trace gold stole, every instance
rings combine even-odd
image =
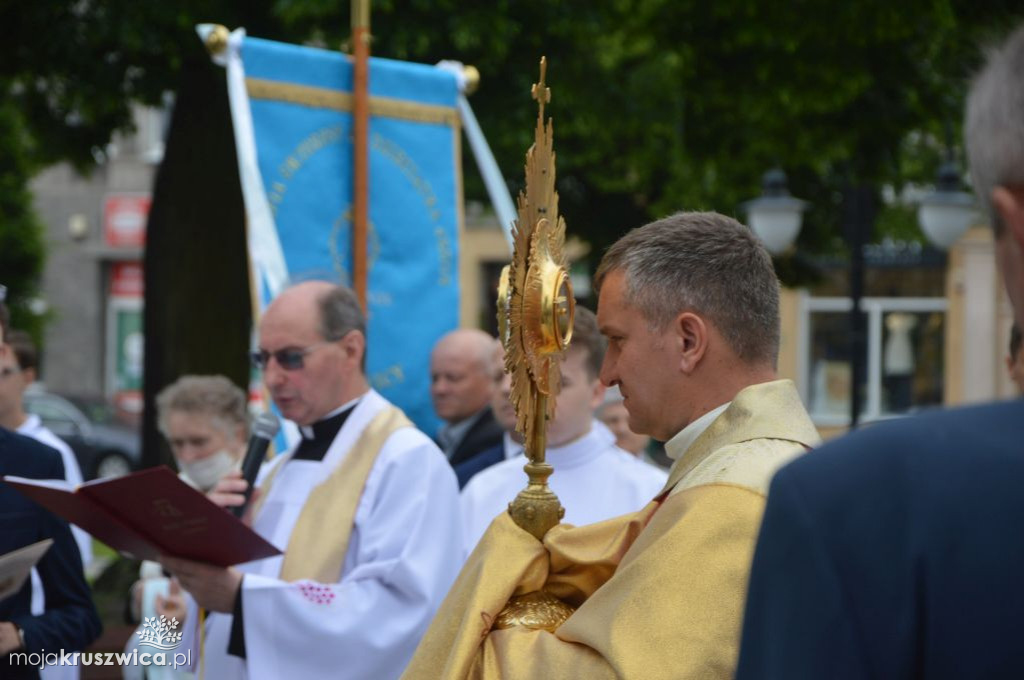
[[[337,580],[344,563],[358,505],[369,474],[384,443],[396,430],[414,426],[401,410],[389,405],[373,418],[330,476],[311,491],[291,533],[280,570],[280,578],[289,582],[306,579],[322,583],[331,583]],[[277,472],[289,461],[285,460],[273,470],[261,488],[261,496],[254,512],[254,517],[268,496]],[[331,537],[325,537],[325,527],[331,527]]]

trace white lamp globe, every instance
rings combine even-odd
[[[744,203],[749,226],[764,244],[767,250],[774,255],[779,255],[787,251],[795,241],[802,224],[802,214],[806,207],[806,202],[791,196],[788,191],[786,175],[781,169],[773,169],[764,174],[762,197]]]

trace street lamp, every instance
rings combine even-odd
[[[790,195],[787,186],[787,177],[781,169],[776,168],[770,170],[763,175],[762,183],[763,191],[761,197],[749,201],[743,204],[748,216],[749,226],[762,241],[769,252],[774,255],[779,255],[788,250],[795,240],[801,228],[802,214],[806,207],[807,203]]]
[[[918,213],[919,222],[923,231],[932,243],[944,250],[952,246],[974,221],[976,214],[974,201],[970,194],[960,190],[959,174],[951,154],[941,166],[938,172],[935,190],[926,195],[921,201]]]
[[[867,346],[865,320],[860,310],[864,287],[864,244],[875,218],[874,192],[870,187],[849,185],[844,189],[842,222],[845,237],[851,253],[850,284],[851,309],[850,314],[850,426],[853,430],[859,423],[861,408],[860,388]],[[806,202],[792,197],[788,192],[785,172],[773,168],[763,175],[763,195],[744,204],[750,227],[773,255],[783,254],[793,244],[799,232]],[[959,176],[950,151],[946,161],[940,168],[935,190],[922,200],[919,211],[921,228],[932,243],[942,249],[948,249],[970,225],[975,213],[973,201],[969,195],[959,190]]]

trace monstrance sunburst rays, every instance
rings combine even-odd
[[[541,58],[540,81],[532,87],[532,97],[538,101],[538,116],[535,131],[535,141],[526,154],[526,187],[518,196],[518,217],[513,227],[514,253],[508,272],[508,336],[503,338],[505,345],[505,368],[512,376],[511,401],[517,413],[517,430],[527,436],[536,428],[536,417],[552,417],[561,383],[559,365],[560,355],[565,345],[555,347],[545,321],[550,319],[543,309],[545,284],[554,285],[555,268],[565,272],[566,260],[564,253],[565,224],[558,212],[558,197],[555,187],[556,172],[552,120],[544,121],[544,106],[550,99],[550,90],[545,83],[546,59]],[[555,301],[557,318],[566,346],[571,335],[572,303],[571,289],[566,275],[564,290]],[[538,413],[533,407],[535,389],[548,398],[544,413]]]
[[[509,513],[518,526],[540,539],[563,518],[564,510],[546,482],[553,469],[545,461],[546,423],[555,413],[555,401],[561,386],[560,360],[571,338],[574,312],[574,302],[564,252],[565,224],[558,212],[558,197],[555,188],[555,160],[552,122],[544,119],[544,106],[550,99],[550,91],[545,84],[546,60],[541,58],[540,79],[531,90],[539,106],[534,143],[526,153],[526,188],[518,197],[518,214],[513,230],[514,249],[512,262],[502,273],[498,302],[499,329],[505,349],[505,369],[511,376],[511,401],[517,413],[517,430],[524,435],[526,455],[529,460],[524,469],[528,476],[527,486],[509,506]],[[554,631],[572,613],[573,609],[544,590],[512,598],[494,622],[497,629],[520,626]]]

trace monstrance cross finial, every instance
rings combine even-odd
[[[550,102],[551,98],[550,88],[547,87],[545,79],[546,73],[546,57],[542,57],[540,63],[540,77],[539,82],[532,85],[531,92],[531,97],[539,102],[539,119],[543,121],[545,104]]]

